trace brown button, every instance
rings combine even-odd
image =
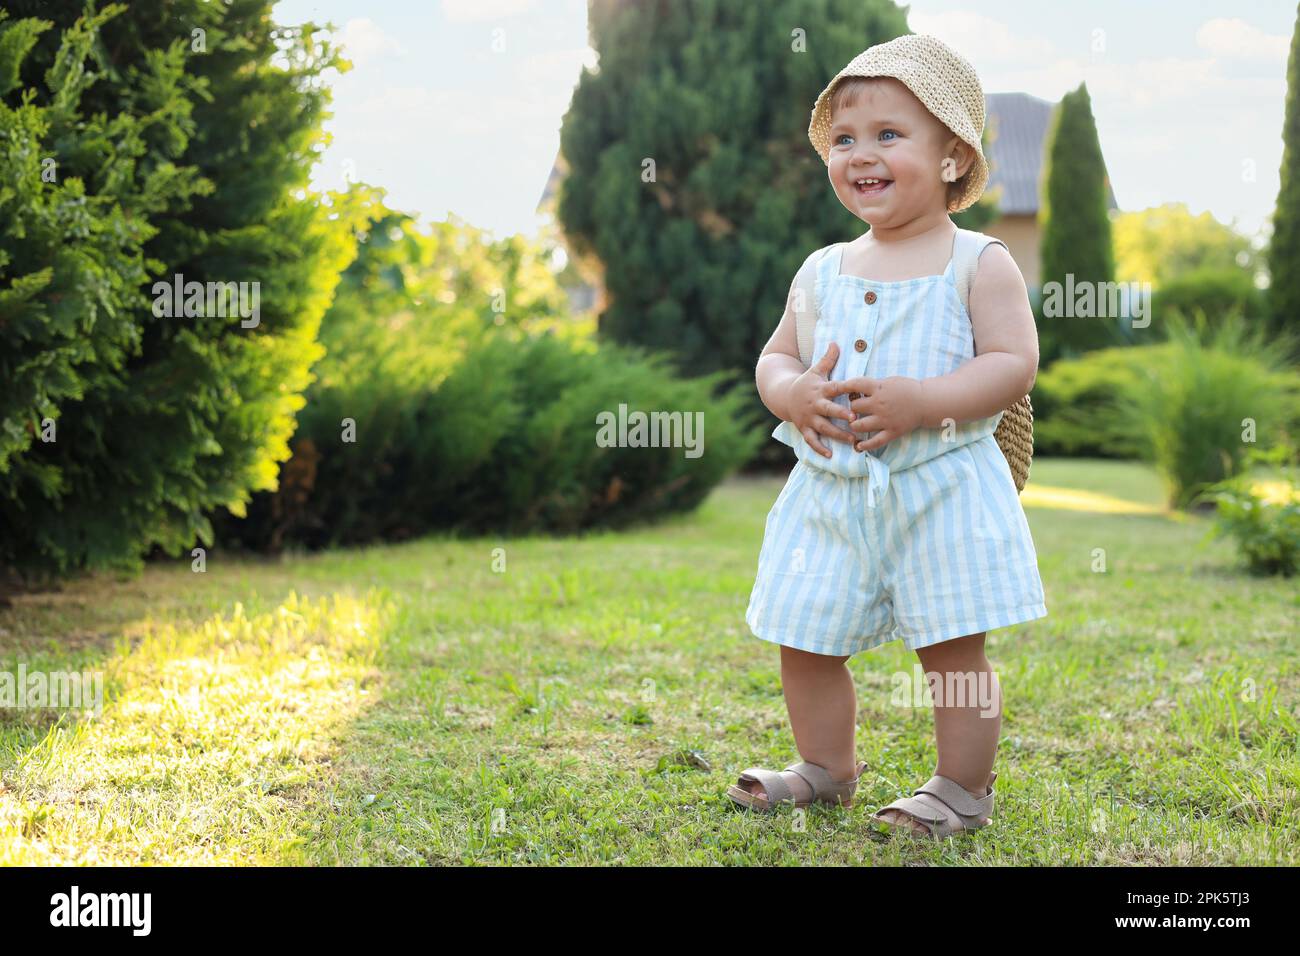
[[[862,397],[860,393],[854,392],[850,392],[849,397],[851,401],[856,401]]]
[[[871,290],[866,292],[864,297],[867,304],[873,304],[877,301],[877,296],[875,292]]]
[[[867,343],[863,339],[859,339],[855,341],[854,346],[856,351],[861,352],[865,351],[867,347]]]

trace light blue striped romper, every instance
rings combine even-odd
[[[1002,412],[952,427],[945,441],[943,429],[919,429],[865,453],[838,439],[820,439],[834,457],[819,456],[790,421],[779,424],[772,435],[793,448],[798,459],[767,518],[757,574],[746,613],[748,627],[761,639],[820,654],[846,656],[900,638],[909,650],[1047,616],[1033,539],[1006,460],[993,436]],[[921,379],[948,374],[975,357],[970,318],[956,290],[952,260],[943,274],[893,282],[874,281],[840,273],[844,246],[819,260],[814,290],[819,306],[813,357],[819,360],[832,340],[839,344],[839,358],[829,378],[908,376]],[[833,399],[848,407],[848,394]],[[845,429],[847,420],[831,419]]]

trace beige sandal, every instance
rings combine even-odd
[[[901,798],[873,813],[869,819],[918,838],[939,840],[964,831],[977,830],[991,823],[995,793],[993,787],[997,774],[991,772],[988,783],[988,792],[983,798],[976,798],[953,780],[936,774],[911,796]],[[897,810],[928,826],[928,831],[919,831],[907,824],[886,819],[880,815],[888,809]]]
[[[738,783],[728,787],[727,794],[737,804],[761,812],[772,812],[776,806],[788,803],[795,807],[803,807],[815,802],[848,808],[852,806],[853,798],[859,778],[868,765],[864,762],[859,763],[854,777],[847,781],[833,781],[825,767],[804,761],[792,764],[784,769],[795,773],[807,782],[812,792],[811,798],[797,802],[790,787],[778,772],[756,767],[749,768],[740,775]],[[739,784],[748,783],[760,783],[764,794],[753,793]]]

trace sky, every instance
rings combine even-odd
[[[1297,12],[1293,0],[1094,0],[1086,5],[1066,0],[915,0],[907,5],[911,30],[940,37],[974,64],[986,93],[1020,91],[1052,101],[1086,81],[1117,205],[1126,212],[1177,201],[1257,237],[1271,215],[1278,188],[1287,55]],[[435,222],[452,213],[498,237],[535,233],[542,222],[535,211],[559,147],[559,129],[582,68],[599,62],[589,44],[584,0],[279,0],[274,13],[278,23],[331,22],[354,67],[343,75],[330,72],[334,115],[325,125],[333,138],[313,176],[316,188],[340,188],[350,178],[386,188],[389,205]]]

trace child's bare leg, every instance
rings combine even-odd
[[[856,698],[851,674],[846,666],[847,656],[820,655],[781,645],[781,673],[783,689],[798,751],[803,760],[825,767],[834,781],[851,780],[856,770],[854,755],[854,735],[856,720]],[[790,787],[795,800],[802,801],[811,797],[811,787],[793,771],[780,774]],[[765,794],[761,784],[752,783],[745,785],[752,793]]]
[[[1001,692],[992,668],[984,652],[985,632],[921,648],[917,653],[926,672],[939,674],[943,684],[932,688],[938,757],[935,773],[952,779],[977,798],[987,794],[987,781],[994,762],[1001,725]],[[929,828],[897,810],[889,810],[880,816],[923,832]]]

